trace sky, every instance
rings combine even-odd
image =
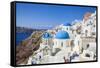
[[[38,29],[50,29],[58,25],[65,23],[70,23],[75,20],[82,20],[85,13],[89,12],[93,13],[97,10],[96,9],[95,7],[87,7],[73,6],[69,6],[53,5],[38,4],[24,3],[16,3],[16,25],[22,27],[32,28],[35,29],[33,28]]]

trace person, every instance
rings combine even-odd
[[[39,57],[39,60],[41,60],[41,54]]]
[[[67,61],[64,55],[63,60],[64,58],[64,63],[67,63]]]
[[[34,58],[31,62],[32,66],[34,64],[36,64],[36,60]]]

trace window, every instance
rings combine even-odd
[[[61,47],[63,47],[63,42],[61,42]]]
[[[69,29],[67,28],[66,28],[67,30]]]
[[[90,45],[88,43],[86,48],[88,49]]]
[[[85,36],[87,37],[88,30],[85,30]]]
[[[95,27],[95,25],[92,26]]]

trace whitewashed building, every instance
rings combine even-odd
[[[62,31],[57,32],[55,36],[54,41],[53,51],[54,53],[56,48],[62,49],[65,49],[70,46],[70,37],[68,32],[64,31],[60,30]]]

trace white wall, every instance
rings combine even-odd
[[[8,64],[10,64],[10,60],[9,62],[10,58],[10,2],[13,0],[0,0],[1,1],[0,4],[0,68],[13,68]],[[34,3],[34,1],[41,2],[42,1],[42,2],[57,3],[73,4],[88,5],[98,5],[100,7],[99,3],[100,5],[100,0],[30,0],[28,1],[33,1]],[[53,65],[39,66],[34,67],[36,68],[41,68],[39,67],[44,68],[76,68],[74,67],[81,68],[86,68],[84,67],[89,68],[95,68],[93,67],[98,68],[99,68],[100,64],[100,62],[97,62],[93,63],[82,63],[78,64],[80,63],[76,64],[67,64],[57,65]],[[23,1],[27,1],[28,0],[21,0]],[[100,26],[100,23],[97,24]],[[99,56],[100,58],[100,54],[99,52]],[[34,66],[32,66],[30,67],[31,68]],[[30,68],[29,67],[26,67],[26,68]],[[97,9],[100,10],[100,8]],[[100,16],[100,14],[97,15]],[[100,27],[97,28],[100,29]],[[100,47],[97,48],[100,49]],[[100,22],[100,19],[99,20]],[[99,33],[100,35],[100,32]],[[100,50],[99,51],[100,53]]]

